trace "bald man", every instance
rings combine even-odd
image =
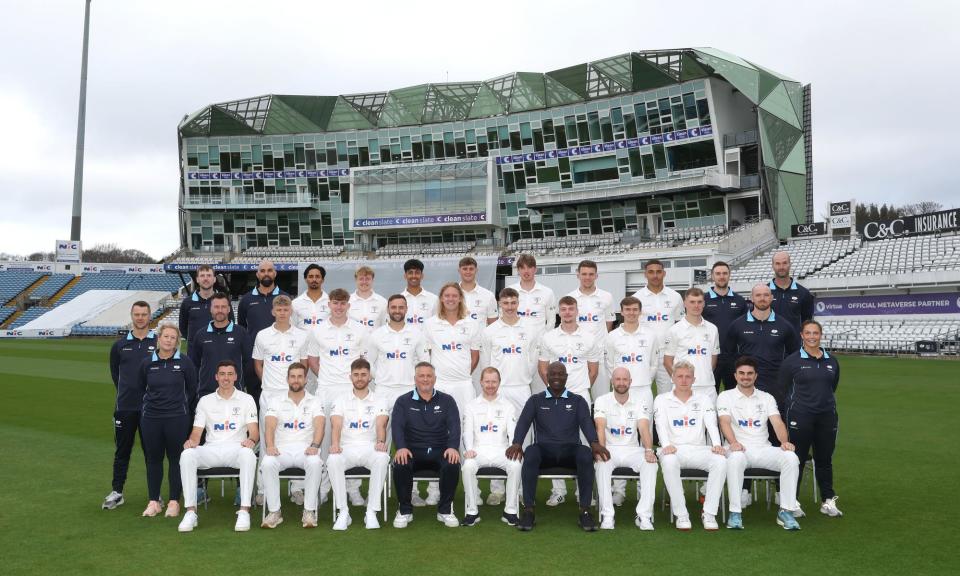
[[[783,318],[799,329],[800,325],[805,321],[813,319],[815,302],[814,296],[791,276],[791,261],[790,254],[785,251],[776,251],[772,257],[772,268],[775,276],[768,284],[773,299],[772,308],[777,315]]]

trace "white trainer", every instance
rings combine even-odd
[[[237,532],[242,532],[249,531],[251,526],[251,521],[249,512],[245,510],[239,510],[237,513],[237,518],[234,530]]]
[[[188,510],[179,524],[178,529],[179,532],[192,532],[198,524],[198,516],[196,512],[192,510]]]
[[[503,493],[491,492],[486,499],[486,504],[492,506],[498,506],[502,504],[506,496]]]
[[[445,514],[437,513],[437,520],[443,523],[446,527],[453,528],[459,527],[460,523],[456,516],[452,513]]]
[[[360,492],[358,491],[348,492],[348,496],[349,502],[351,506],[366,506],[366,501]]]
[[[377,513],[373,512],[367,512],[364,518],[365,528],[369,530],[378,529],[381,527],[379,522]]]
[[[612,494],[612,501],[614,506],[618,507],[622,506],[625,500],[625,494],[617,492]]]
[[[823,501],[820,508],[820,512],[830,517],[842,517],[843,513],[837,508],[836,502],[838,497],[834,496]],[[798,515],[794,512],[794,518]]]
[[[124,503],[123,494],[115,491],[111,491],[111,492],[104,500],[102,505],[102,509],[112,510]]]
[[[304,490],[292,490],[290,497],[291,502],[301,507],[304,503]]]
[[[718,523],[717,523],[715,515],[704,512],[701,517],[703,526],[705,530],[711,531],[715,531],[719,529]]]
[[[640,530],[645,531],[654,531],[654,526],[652,520],[648,517],[637,517],[635,520],[635,524]]]
[[[692,525],[689,516],[680,516],[676,518],[675,525],[678,530],[685,531],[691,531]]]
[[[341,510],[338,515],[336,520],[333,526],[333,530],[341,531],[345,531],[352,523],[352,518],[346,510]]]
[[[741,494],[741,507],[745,508],[751,505],[753,501],[752,494],[748,489],[742,489]]]
[[[439,491],[435,492],[428,491],[427,497],[425,500],[425,505],[430,506],[436,506],[439,502],[440,496]]]
[[[411,496],[411,504],[415,507],[423,507],[427,505],[427,502],[422,498],[418,492],[413,492]]]
[[[805,517],[805,513],[801,508],[801,507],[798,501],[796,508],[792,511],[794,518],[800,518]],[[779,505],[779,501],[777,504]]]
[[[403,514],[398,512],[395,517],[393,521],[393,527],[395,528],[402,529],[407,527],[409,523],[413,521],[413,514]]]
[[[559,505],[565,501],[565,495],[557,493],[551,493],[549,497],[546,502],[547,506],[555,507]]]
[[[603,530],[613,530],[615,527],[615,521],[613,516],[603,516],[601,520],[600,529]]]

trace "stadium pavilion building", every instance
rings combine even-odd
[[[252,247],[343,246],[371,249],[393,244],[463,242],[502,247],[518,241],[607,234],[638,242],[673,230],[732,227],[752,219],[769,218],[778,237],[788,238],[791,225],[812,222],[810,89],[798,82],[757,64],[708,47],[629,53],[544,73],[515,72],[484,81],[428,84],[381,92],[332,96],[268,95],[210,105],[185,117],[178,127],[181,165],[180,232],[184,252],[241,252]]]

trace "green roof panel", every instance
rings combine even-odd
[[[634,56],[632,60],[632,90],[639,91],[653,89],[675,83],[677,81],[658,66],[638,56]]]
[[[531,73],[517,72],[515,76],[513,87],[510,98],[510,104],[509,109],[511,113],[519,111],[539,109],[546,107],[546,100],[543,79],[543,75],[538,73]]]
[[[698,50],[696,52],[702,62],[712,68],[715,73],[725,79],[747,97],[754,104],[759,103],[759,71],[749,66],[743,66]]]
[[[583,99],[575,92],[550,76],[544,73],[543,77],[545,96],[547,101],[546,105],[551,107],[569,104],[583,101]]]
[[[278,99],[307,119],[313,124],[327,129],[327,125],[337,100],[337,96],[313,96],[291,95],[274,95],[273,100]]]
[[[375,127],[365,116],[358,111],[347,101],[339,96],[331,114],[327,127],[328,131],[359,129],[367,129]]]
[[[587,97],[587,71],[588,65],[584,63],[552,71],[546,74],[584,99]]]
[[[480,86],[475,99],[468,114],[467,118],[481,118],[506,114],[506,109],[500,100],[492,90],[484,84]]]
[[[777,87],[761,102],[759,107],[785,121],[798,129],[802,128],[800,121],[797,117],[794,109],[788,96],[785,87],[779,81]]]
[[[209,125],[209,130],[210,134],[230,136],[257,134],[256,130],[247,125],[243,120],[232,114],[215,106],[211,110]]]

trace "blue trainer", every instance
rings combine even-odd
[[[733,529],[742,530],[743,528],[741,513],[735,512],[730,512],[727,519],[726,526],[729,529]]]
[[[785,510],[780,510],[777,515],[777,524],[781,526],[786,530],[800,530],[800,526],[794,517],[792,512]]]

